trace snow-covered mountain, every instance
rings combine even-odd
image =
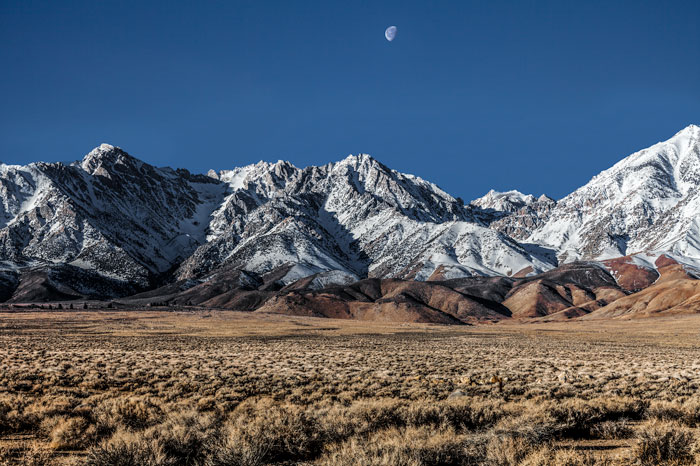
[[[242,270],[261,276],[283,268],[287,271],[280,281],[287,283],[318,272],[341,271],[337,276],[405,277],[427,279],[439,268],[441,276],[511,274],[527,266],[539,271],[553,267],[552,257],[523,247],[506,236],[483,225],[471,209],[428,181],[392,170],[367,155],[351,156],[337,163],[300,169],[287,162],[264,163],[203,175],[149,165],[105,143],[74,164],[36,163],[25,166],[0,165],[0,268],[15,283],[28,271],[47,273],[44,282],[65,294],[91,295],[90,285],[57,283],[57,277],[89,272],[94,289],[109,294],[109,287],[122,290],[125,283],[142,290],[171,279],[202,279],[222,268]]]
[[[545,195],[538,198],[513,191],[502,193],[492,191],[467,205],[426,180],[398,172],[363,154],[322,166],[298,168],[287,162],[261,163],[197,176],[185,170],[153,167],[106,143],[72,164],[38,162],[25,166],[0,165],[0,299],[5,299],[17,290],[34,299],[31,289],[40,286],[57,296],[121,295],[174,282],[191,286],[214,277],[236,276],[264,284],[269,276],[282,286],[319,272],[323,285],[367,277],[439,280],[470,276],[535,274],[578,259],[599,260],[642,252],[652,262],[663,253],[683,264],[700,264],[700,128],[690,125],[670,139],[627,157],[557,203]]]
[[[263,163],[209,175],[229,185],[230,193],[212,215],[208,241],[183,263],[177,273],[180,279],[200,277],[221,266],[243,268],[261,274],[290,263],[297,264],[285,281],[325,270],[342,270],[360,277],[395,277],[427,279],[439,268],[447,274],[471,275],[512,274],[525,267],[543,270],[553,267],[552,258],[526,250],[506,236],[485,227],[475,216],[472,210],[433,184],[414,176],[400,173],[390,169],[368,155],[360,154],[325,166],[300,169],[286,162]]]
[[[522,240],[548,246],[558,251],[559,258],[566,262],[578,259],[604,259],[643,252],[660,254],[664,252],[682,262],[700,264],[700,126],[690,125],[667,140],[630,155],[593,178],[590,182],[558,202],[549,212],[547,221]]]
[[[103,279],[134,284],[139,288],[149,287],[155,279],[189,256],[204,239],[208,215],[218,204],[217,196],[223,194],[224,188],[206,176],[194,176],[183,170],[157,169],[134,158],[117,148],[104,144],[87,154],[82,161],[69,165],[58,163],[34,163],[27,166],[0,165],[0,257],[6,269],[71,267],[85,270]],[[88,289],[74,291],[90,293]]]

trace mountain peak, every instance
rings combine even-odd
[[[615,180],[616,190],[629,190],[645,183],[657,184],[664,182],[674,189],[684,187],[676,185],[679,181],[682,185],[685,180],[695,183],[695,174],[700,175],[700,128],[692,123],[668,139],[636,152],[624,158],[611,167],[594,176],[588,184],[580,189],[585,188],[596,183],[607,182],[604,180]]]
[[[370,154],[360,153],[356,155],[350,154],[344,159],[339,162],[339,164],[350,165],[363,165],[375,163],[378,163],[376,159],[374,159]]]
[[[684,147],[688,147],[692,145],[700,142],[700,127],[693,124],[691,124],[676,133],[672,138],[664,142],[676,142],[680,149]]]
[[[388,173],[393,171],[389,168],[370,155],[365,153],[360,153],[357,155],[350,155],[339,162],[332,164],[336,167],[346,167],[351,168],[355,171],[365,173],[374,170],[379,170]]]
[[[531,194],[526,195],[516,190],[512,190],[501,192],[491,189],[483,196],[470,202],[473,205],[485,209],[491,209],[498,211],[512,212],[522,207],[536,202],[536,198]]]
[[[107,170],[119,164],[128,165],[133,165],[139,161],[118,147],[106,143],[102,143],[87,154],[83,159],[80,165],[87,172],[91,174],[101,174],[105,175]]]
[[[119,147],[106,143],[102,143],[90,151],[83,159],[102,158],[109,157],[110,155],[119,153],[124,151]]]

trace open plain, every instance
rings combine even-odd
[[[3,464],[176,465],[342,464],[429,465],[447,464],[538,465],[571,464],[694,464],[700,435],[700,315],[640,319],[466,326],[380,323],[222,311],[107,311],[7,312],[0,314],[0,454]]]

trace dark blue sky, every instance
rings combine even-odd
[[[540,1],[294,1],[130,2],[1,0],[0,5],[0,158],[5,164],[78,159],[98,143],[109,142],[152,164],[187,168],[195,172],[233,167],[262,160],[288,159],[299,167],[342,159],[350,153],[368,152],[389,166],[433,181],[454,195],[471,200],[491,188],[563,196],[627,154],[667,138],[690,123],[700,124],[700,2]],[[385,28],[392,24],[399,27],[397,39],[389,44],[382,35]]]

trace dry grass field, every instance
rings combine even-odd
[[[274,464],[346,465],[487,465],[695,464],[700,437],[700,316],[615,321],[488,325],[471,327],[386,324],[226,312],[73,311],[0,313],[0,464],[177,465],[251,465]]]

